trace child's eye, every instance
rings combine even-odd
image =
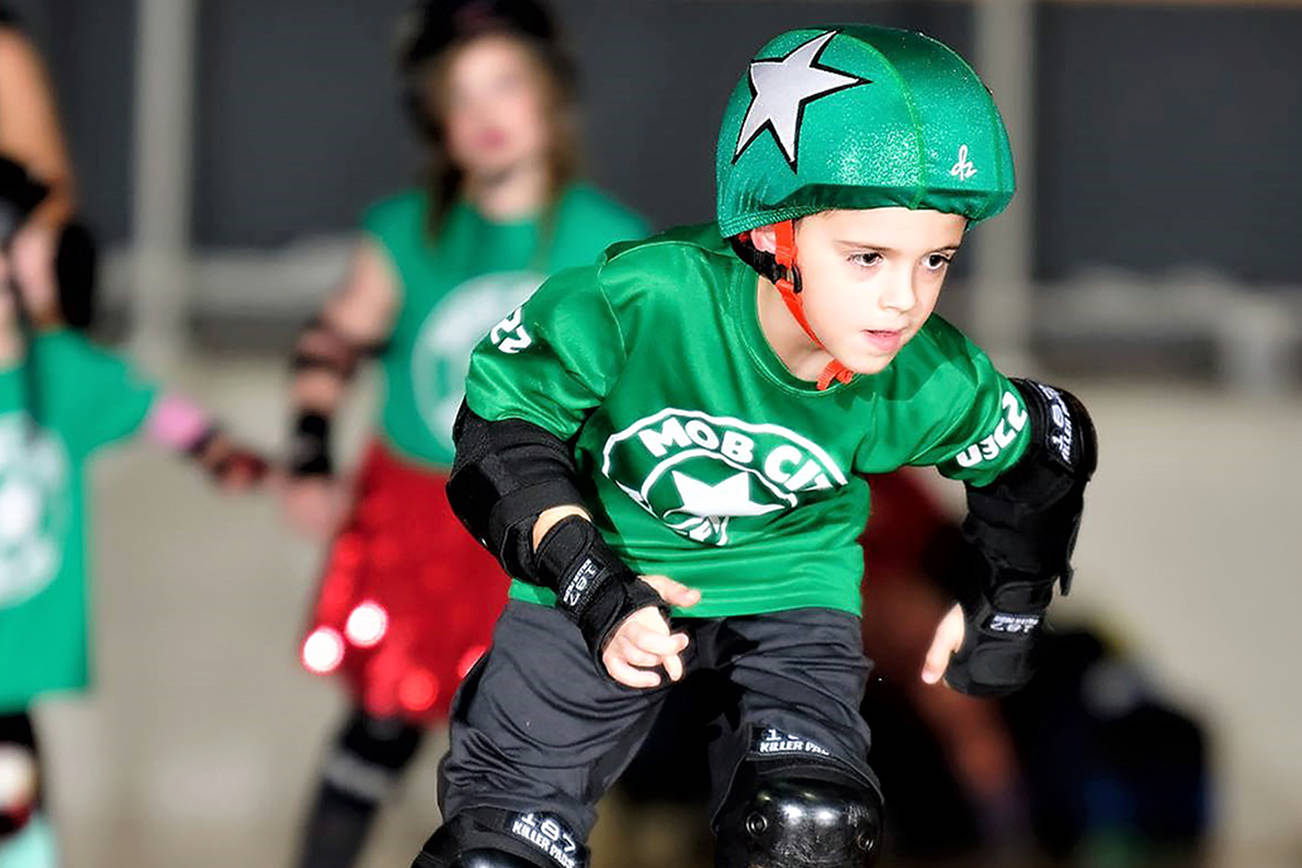
[[[882,259],[881,254],[874,252],[867,252],[855,254],[850,257],[850,261],[863,267],[870,267],[879,263]]]
[[[929,270],[938,271],[942,270],[948,266],[952,261],[952,257],[939,254],[930,254],[924,261],[925,265]]]

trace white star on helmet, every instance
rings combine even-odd
[[[805,107],[810,101],[871,81],[818,65],[818,57],[837,31],[828,31],[799,46],[783,58],[752,61],[748,71],[753,98],[742,124],[733,159],[734,163],[765,129],[769,129],[792,170],[796,169],[799,134]]]

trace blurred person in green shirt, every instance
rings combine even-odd
[[[223,487],[239,491],[263,479],[268,468],[265,460],[227,438],[200,407],[139,374],[124,358],[93,343],[69,319],[78,321],[92,309],[93,262],[69,269],[67,259],[90,256],[86,236],[75,237],[37,218],[48,189],[18,164],[0,156],[0,867],[21,868],[55,865],[54,838],[43,816],[38,756],[30,709],[44,695],[86,690],[92,679],[88,531],[85,479],[86,464],[104,446],[143,433],[162,446],[195,460]]]
[[[302,662],[312,672],[343,676],[352,705],[324,759],[297,860],[303,868],[343,868],[354,863],[380,804],[414,756],[428,727],[444,722],[458,682],[490,641],[493,623],[506,599],[507,577],[455,520],[443,491],[454,454],[452,431],[472,348],[504,314],[516,307],[552,272],[592,262],[611,243],[645,235],[644,221],[580,178],[576,143],[574,73],[547,10],[531,0],[418,2],[404,24],[398,57],[405,103],[421,134],[430,163],[427,183],[375,202],[362,217],[362,237],[348,275],[300,337],[294,358],[292,475],[284,497],[290,523],[332,543],[302,647]],[[374,433],[351,485],[336,471],[329,442],[332,418],[357,367],[370,357],[378,362],[383,384]]]

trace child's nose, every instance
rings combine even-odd
[[[880,301],[882,307],[890,310],[907,311],[913,307],[916,301],[916,292],[913,281],[914,277],[911,270],[897,269],[890,276]]]

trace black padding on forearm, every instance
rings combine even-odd
[[[491,422],[473,413],[463,401],[454,426],[453,437],[457,451],[447,491],[451,506],[464,525],[499,561],[510,575],[537,584],[546,585],[539,575],[533,555],[532,530],[538,515],[549,507],[583,503],[574,481],[575,467],[570,448],[564,441],[537,425],[516,418]]]
[[[964,536],[981,552],[994,572],[1067,581],[1070,576],[1070,558],[1083,508],[1083,491],[1097,464],[1097,443],[1093,424],[1083,405],[1071,393],[1028,380],[1014,380],[1030,415],[1030,441],[1019,463],[985,487],[967,486],[968,515],[963,526]]]

